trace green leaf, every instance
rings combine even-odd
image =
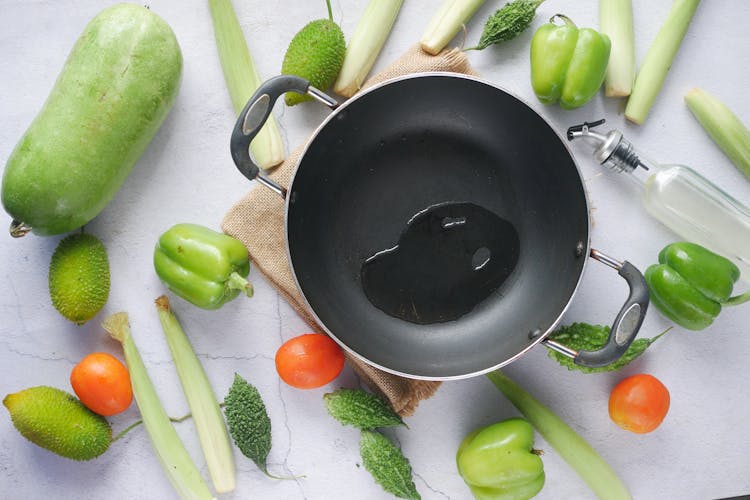
[[[378,432],[365,430],[361,432],[360,451],[364,467],[384,490],[400,498],[419,500],[421,497],[417,490],[412,478],[412,471],[409,462],[398,447],[387,438]]]
[[[405,425],[401,417],[381,398],[373,394],[360,389],[350,389],[342,388],[332,393],[328,393],[323,396],[328,413],[344,425],[351,425],[363,430],[368,430],[376,428]]]

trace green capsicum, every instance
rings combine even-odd
[[[533,89],[538,99],[545,104],[559,103],[562,108],[567,109],[577,108],[587,103],[596,93],[603,83],[610,55],[611,43],[608,36],[590,28],[579,28],[567,17],[557,13],[547,24],[541,26],[534,34],[531,45],[531,80]],[[557,17],[565,23],[560,26],[554,22]]]
[[[241,291],[251,298],[253,294],[253,287],[246,279],[251,269],[247,250],[244,244],[235,238],[199,225],[183,223],[175,225],[161,235],[154,250],[154,267],[158,276],[170,291],[197,306],[206,309],[216,309],[235,298]]]
[[[534,432],[531,424],[521,418],[513,418],[472,431],[461,443],[456,456],[458,471],[477,500],[490,500],[507,499],[522,500],[532,498],[542,489],[545,479],[543,464],[538,451],[533,449]]]
[[[666,246],[658,255],[659,264],[654,264],[647,269],[644,275],[650,290],[652,304],[668,318],[685,328],[692,330],[701,330],[709,326],[721,311],[722,306],[739,304],[750,300],[750,292],[731,298],[734,283],[739,279],[740,272],[736,265],[729,260],[697,244],[686,242],[678,242]]]

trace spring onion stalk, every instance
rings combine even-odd
[[[158,315],[195,423],[201,445],[216,493],[223,493],[231,491],[235,488],[235,466],[232,446],[219,404],[205,372],[177,318],[171,310],[167,296],[161,296],[156,301]]]
[[[484,2],[484,0],[445,0],[438,11],[434,14],[423,35],[420,41],[420,45],[423,50],[428,53],[434,55],[438,54],[453,38],[461,29],[464,24],[469,20]]]
[[[675,0],[665,21],[648,51],[636,77],[631,94],[626,107],[625,114],[626,118],[637,124],[643,124],[659,92],[686,33],[700,0]]]
[[[690,110],[711,138],[743,174],[750,179],[750,131],[729,108],[715,97],[703,89],[695,88],[685,96],[685,102]]]
[[[334,91],[342,96],[350,97],[359,90],[372,67],[390,33],[404,0],[371,0],[358,23],[346,49],[343,65],[334,86]]]
[[[635,76],[635,56],[632,0],[600,0],[599,6],[600,20],[600,31],[608,36],[611,42],[611,48],[610,57],[605,78],[605,95],[612,97],[630,96]]]
[[[627,488],[612,469],[594,449],[579,435],[555,414],[500,371],[497,370],[486,375],[493,383],[530,422],[540,434],[579,475],[599,498],[611,500],[628,499],[632,498]]]
[[[220,61],[231,100],[236,114],[238,115],[262,82],[249,50],[237,17],[230,0],[208,0],[213,23],[215,37]],[[250,150],[256,164],[265,170],[280,164],[284,160],[285,154],[282,140],[274,116],[270,115],[267,121],[250,145]]]
[[[121,312],[108,317],[102,325],[112,338],[121,342],[129,372],[133,391],[143,422],[157,456],[170,482],[182,499],[211,499],[213,496],[200,474],[171,423],[169,418],[161,403],[132,337],[127,313]]]

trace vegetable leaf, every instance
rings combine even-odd
[[[368,430],[381,427],[388,427],[405,425],[400,416],[392,410],[390,406],[378,396],[360,389],[348,389],[344,388],[324,395],[324,400],[328,413],[344,425],[351,425],[362,430]]]
[[[400,498],[411,499],[421,499],[412,478],[412,471],[408,460],[397,446],[386,437],[379,433],[365,430],[361,432],[360,451],[364,467],[384,490]]]
[[[242,453],[255,462],[260,469],[268,475],[266,461],[271,448],[271,422],[264,403],[257,389],[236,373],[234,381],[224,401],[226,417],[229,431],[235,443]]]
[[[609,337],[610,327],[602,325],[593,325],[585,323],[574,323],[568,326],[563,326],[551,334],[548,338],[576,350],[597,350],[605,345]],[[653,338],[640,338],[633,341],[623,356],[613,363],[603,367],[586,367],[575,364],[573,359],[550,349],[547,355],[570,370],[578,370],[585,373],[593,373],[613,371],[619,370],[641,355],[650,345],[668,331],[671,327]]]

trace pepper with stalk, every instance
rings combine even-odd
[[[242,291],[250,298],[253,294],[253,286],[246,279],[251,269],[247,250],[243,243],[232,237],[196,224],[183,223],[175,225],[161,235],[156,245],[154,256],[154,268],[160,279],[170,291],[197,306],[206,309],[217,309],[238,296]]]

